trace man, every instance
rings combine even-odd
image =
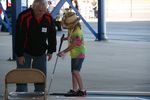
[[[47,1],[45,0],[34,0],[32,7],[22,12],[18,17],[16,27],[16,46],[17,64],[17,68],[30,68],[32,65],[32,68],[35,68],[41,70],[46,76],[46,58],[49,60],[47,61],[51,60],[53,52],[57,51],[56,50],[56,31],[55,26],[53,22],[53,20],[50,14],[48,13],[47,12]],[[16,92],[26,92],[28,91],[27,86],[27,84],[17,84]],[[44,91],[44,85],[42,84],[35,84],[35,92],[39,92]]]

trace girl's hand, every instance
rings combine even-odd
[[[62,50],[60,53],[59,51],[57,55],[60,57],[66,56],[65,55],[65,54]]]
[[[68,40],[68,37],[64,37],[63,40]]]

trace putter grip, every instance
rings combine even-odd
[[[65,35],[63,34],[61,38],[59,49],[58,53],[61,49],[62,43],[63,43],[63,39]]]

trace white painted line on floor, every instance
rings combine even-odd
[[[122,95],[133,96],[131,95],[136,96],[150,96],[150,92],[146,92],[132,91],[87,91],[87,93],[92,94],[98,94],[96,95],[100,94],[111,95]]]
[[[99,97],[101,96],[93,97],[87,97],[89,96],[83,97],[70,97],[56,96],[51,96],[47,98],[52,99],[68,99],[66,100],[70,99],[68,100],[73,99],[75,99],[76,98],[80,100],[81,99],[101,99],[114,100],[147,100],[149,99],[145,99],[136,97],[119,97],[115,96],[117,97],[111,97],[103,96]]]

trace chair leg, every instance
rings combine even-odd
[[[4,96],[4,100],[8,100],[8,93],[7,84],[5,84],[5,91]]]

